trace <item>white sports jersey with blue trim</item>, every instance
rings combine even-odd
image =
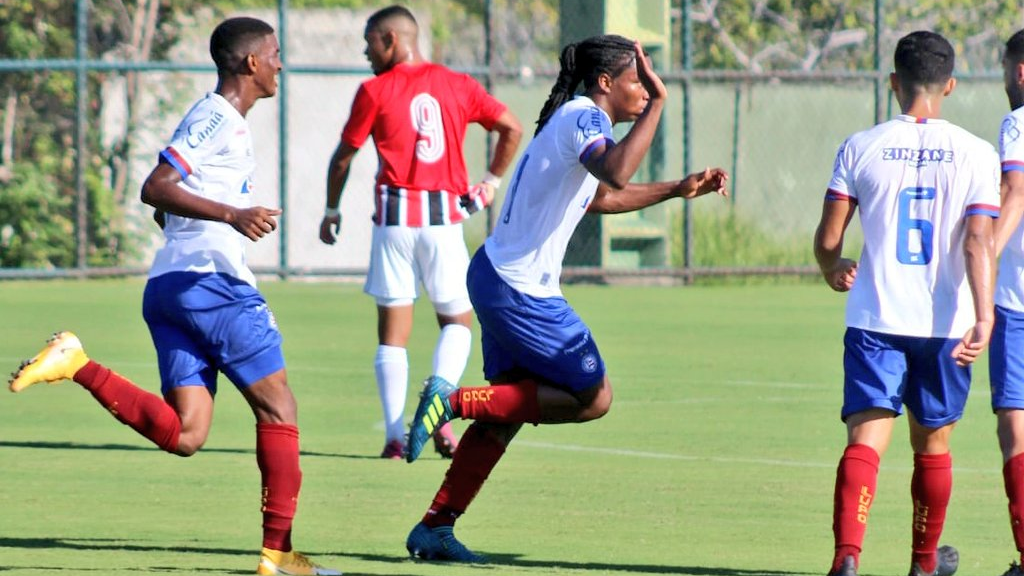
[[[959,338],[974,324],[974,313],[962,247],[968,215],[999,216],[999,162],[993,146],[963,129],[942,120],[900,116],[849,137],[839,149],[826,199],[830,201],[852,201],[859,205],[864,244],[856,279],[847,300],[846,322],[849,327],[905,336]]]
[[[607,114],[587,97],[579,96],[556,109],[542,130],[529,144],[517,166],[503,205],[500,217],[492,234],[485,242],[485,250],[499,276],[518,291],[538,298],[561,297],[560,282],[562,263],[569,240],[593,198],[599,182],[582,164],[600,144],[613,145],[611,121]]]
[[[256,167],[251,132],[244,117],[219,94],[209,93],[194,105],[178,126],[168,146],[160,154],[161,160],[170,164],[182,175],[181,187],[189,192],[217,202],[241,208],[251,207],[252,178]],[[167,242],[156,254],[148,276],[155,277],[169,272],[184,271],[228,274],[255,285],[255,277],[247,266],[245,256],[245,237],[227,223],[182,217],[168,214],[163,232]]]
[[[995,295],[995,303],[999,306],[1024,313],[1024,226],[1018,225],[1017,229],[1010,236],[1000,258]],[[1006,115],[1001,126],[999,143],[1002,172],[1024,171],[1024,107],[1015,110]]]

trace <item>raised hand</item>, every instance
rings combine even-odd
[[[636,66],[639,79],[648,93],[651,100],[659,99],[664,100],[667,96],[667,90],[663,82],[654,70],[650,59],[644,51],[639,41],[635,41],[636,61]]]

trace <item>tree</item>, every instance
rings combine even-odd
[[[760,73],[774,70],[829,71],[874,70],[874,48],[873,44],[875,0],[688,0],[674,0],[677,6],[689,5],[694,30],[695,66],[710,69],[737,69]],[[926,29],[938,32],[950,39],[958,53],[958,72],[973,72],[990,70],[998,66],[1002,43],[1017,27],[1018,9],[1016,3],[1008,0],[876,0],[881,3],[883,25],[881,39],[883,62],[901,36],[913,30]]]

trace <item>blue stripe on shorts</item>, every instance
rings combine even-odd
[[[492,381],[501,374],[526,372],[552,385],[575,392],[587,390],[600,383],[604,378],[605,366],[590,330],[563,298],[537,298],[519,292],[510,286],[496,273],[482,246],[471,260],[467,277],[469,294],[481,327],[485,378]]]
[[[163,394],[176,387],[189,386],[205,386],[215,395],[218,370],[224,373],[240,390],[284,368],[281,339],[275,320],[264,299],[255,287],[227,274],[183,272],[172,272],[149,279],[144,292],[143,315],[149,327],[157,353]]]
[[[969,367],[958,366],[950,354],[960,339],[912,337],[874,332],[851,327],[847,329],[844,339],[844,366],[845,370],[843,420],[853,414],[874,408],[883,408],[901,415],[903,404],[907,407],[919,423],[930,428],[938,428],[959,420],[962,416],[970,385],[971,372]]]

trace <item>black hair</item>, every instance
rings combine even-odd
[[[563,104],[572,98],[581,82],[585,91],[593,87],[602,73],[615,78],[633,64],[635,57],[635,45],[633,41],[618,35],[602,35],[588,38],[578,43],[572,43],[565,46],[560,55],[560,71],[548,98],[540,113],[535,134],[541,131],[552,114]]]
[[[1005,56],[1007,60],[1016,63],[1024,62],[1024,30],[1020,30],[1014,34],[1007,40],[1006,45]]]
[[[895,72],[901,84],[909,88],[932,86],[942,84],[951,78],[954,66],[955,56],[952,45],[941,35],[928,31],[917,31],[907,35],[900,39],[895,50],[894,61]]]
[[[370,16],[367,21],[366,28],[368,30],[374,29],[382,23],[394,17],[400,17],[408,20],[417,25],[417,21],[411,11],[405,7],[400,5],[393,5],[377,11]]]
[[[225,20],[218,25],[210,36],[210,53],[219,73],[235,74],[244,59],[256,49],[256,43],[263,40],[263,38],[274,33],[274,28],[264,21],[249,17],[238,17]]]

